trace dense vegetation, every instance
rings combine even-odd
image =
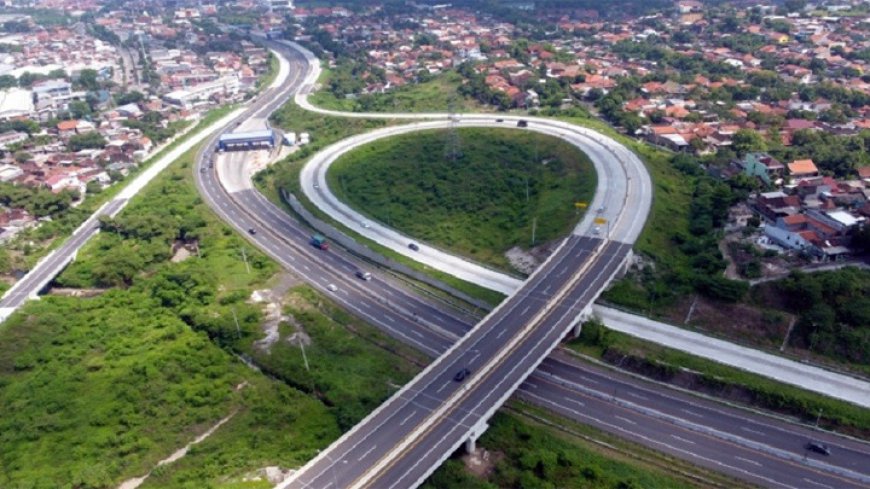
[[[330,218],[314,208],[300,191],[299,171],[309,157],[318,150],[334,142],[369,129],[375,129],[394,122],[377,119],[351,119],[320,114],[304,110],[294,103],[288,103],[273,115],[271,121],[277,126],[288,131],[310,132],[313,137],[311,143],[292,153],[279,163],[257,174],[256,181],[261,191],[275,202],[286,207],[278,191],[287,191],[294,194],[307,209],[327,222],[332,222]],[[429,268],[425,272],[461,291],[495,306],[505,297],[501,294],[456,278],[448,274]],[[355,234],[351,231],[344,230],[351,236],[381,254],[407,266],[420,268],[417,262]],[[332,223],[340,227],[339,223]]]
[[[311,456],[313,449],[337,435],[337,426],[322,405],[294,390],[269,382],[246,368],[219,348],[256,334],[260,313],[244,301],[251,285],[262,282],[276,267],[257,252],[247,250],[253,273],[247,273],[239,252],[245,243],[205,211],[188,178],[192,152],[168,174],[159,178],[137,199],[80,254],[78,260],[57,280],[61,283],[88,286],[110,281],[123,285],[95,298],[51,298],[31,303],[5,323],[0,331],[0,383],[3,387],[0,454],[0,485],[7,487],[55,487],[67,484],[82,488],[112,487],[122,478],[143,473],[159,459],[185,443],[212,423],[238,409],[241,423],[270,423],[281,436],[252,432],[244,443],[276,443],[289,433],[301,442],[276,448],[269,457],[253,450],[253,459],[235,458],[235,464],[269,459],[301,462]],[[167,262],[170,242],[179,237],[192,240],[196,236],[201,257],[173,264]]]
[[[520,418],[515,415],[496,414],[492,419],[490,427],[478,443],[489,450],[501,450],[491,457],[495,465],[491,473],[481,480],[466,472],[461,461],[454,459],[447,461],[422,487],[426,489],[487,489],[504,488],[549,489],[562,488],[593,489],[686,488],[694,486],[659,470],[639,470],[636,465],[608,458],[575,439]]]
[[[74,200],[78,198],[77,192],[65,190],[56,194],[45,188],[18,186],[3,181],[0,185],[0,204],[6,207],[24,209],[32,215],[39,218],[46,217],[56,218],[69,209]]]
[[[340,158],[329,171],[330,185],[338,194],[364,213],[410,235],[497,266],[506,267],[508,262],[502,253],[515,246],[525,248],[561,237],[568,232],[579,217],[574,202],[590,200],[595,188],[596,177],[591,163],[585,155],[568,143],[535,133],[498,129],[467,128],[456,131],[462,155],[452,159],[448,131],[430,131],[391,138],[366,145]]]
[[[851,363],[870,365],[870,297],[870,272],[854,268],[846,268],[836,271],[807,274],[795,272],[786,279],[761,286],[764,289],[771,289],[784,299],[786,307],[799,314],[799,318],[790,337],[791,343],[803,348]]]

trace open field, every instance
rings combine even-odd
[[[453,71],[449,71],[430,80],[417,84],[412,84],[389,91],[383,94],[363,95],[353,99],[339,99],[332,93],[326,90],[321,90],[313,94],[310,99],[313,104],[326,109],[356,112],[447,112],[448,106],[452,101],[457,112],[486,112],[486,108],[473,99],[466,98],[457,94],[457,90],[463,80],[461,75]],[[320,79],[321,83],[328,82],[330,70],[324,69]]]

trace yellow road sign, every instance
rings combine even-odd
[[[605,224],[607,223],[607,219],[599,217],[594,219],[594,223],[597,224]]]

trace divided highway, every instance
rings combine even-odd
[[[280,487],[341,487],[366,482],[377,488],[384,484],[413,485],[466,438],[467,431],[483,422],[541,357],[562,335],[554,332],[569,325],[572,318],[626,252],[627,245],[574,235],[563,246],[565,260],[582,260],[595,253],[597,266],[551,278],[552,292],[575,300],[556,303],[531,320],[532,325],[550,321],[557,326],[549,330],[519,326],[552,295],[518,294],[481,324],[479,336],[453,347],[439,363],[422,374],[426,391],[407,386],[368,419],[393,419],[389,430],[356,428],[342,439],[345,449],[322,453],[299,476]],[[623,375],[551,356],[520,388],[519,396],[585,423],[589,423],[719,471],[766,486],[793,487],[816,484],[832,487],[861,487],[868,476],[863,466],[868,454],[867,446],[758,416],[743,431],[734,423],[715,423],[721,412],[738,421],[754,418],[747,413],[637,381]],[[198,184],[206,200],[224,219],[243,232],[265,252],[352,311],[400,339],[433,356],[439,355],[470,327],[472,319],[432,299],[422,300],[386,276],[365,283],[352,277],[360,262],[340,250],[322,251],[307,245],[309,231],[254,190],[243,171],[246,155],[238,152],[212,159],[207,147],[199,159]],[[390,443],[403,436],[402,426],[425,425],[425,436],[401,445],[403,450],[413,449],[417,458],[389,457]],[[297,51],[286,52],[294,67],[287,91],[273,96],[274,107],[261,106],[263,115],[281,103],[285,95],[298,86],[306,64]],[[810,438],[821,438],[834,446],[838,458],[824,461],[803,453],[803,443]],[[483,367],[483,360],[499,346],[510,347],[500,367],[518,365],[505,371]],[[530,348],[518,348],[512,333],[528,336]],[[465,382],[452,381],[454,374],[465,367],[472,372]],[[448,412],[439,411],[443,399],[455,400]],[[428,441],[438,441],[439,450],[431,451]],[[378,470],[360,473],[359,464]],[[698,416],[686,425],[687,411]],[[338,284],[337,292],[329,292],[327,284]],[[541,269],[556,270],[553,260]],[[635,430],[625,418],[643,426]],[[499,316],[511,324],[499,326]],[[509,308],[513,314],[498,315]]]

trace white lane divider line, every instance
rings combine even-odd
[[[758,467],[762,467],[762,464],[757,461],[749,459],[739,456],[735,456],[734,458],[741,461],[754,465]]]
[[[585,407],[585,403],[576,399],[574,399],[568,396],[564,396],[564,399],[568,402],[569,402],[573,403],[582,407]]]
[[[634,421],[630,419],[623,417],[624,416],[615,415],[615,418],[620,420],[628,424],[632,425],[636,425],[637,423]]]
[[[364,452],[358,459],[358,461],[361,461],[368,455],[377,448],[377,445],[372,445],[369,449]]]
[[[696,444],[695,442],[681,437],[676,435],[671,434],[670,436],[675,439],[681,441],[685,443],[692,444],[692,445]]]
[[[409,420],[419,411],[415,410],[414,411],[404,418],[399,424],[400,426],[404,426],[407,422]]]

